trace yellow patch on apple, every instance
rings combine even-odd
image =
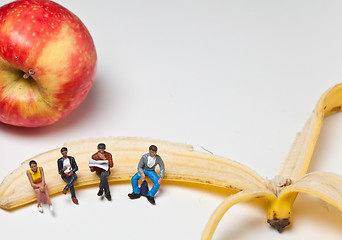
[[[68,82],[70,77],[67,70],[70,63],[71,58],[67,56],[71,56],[72,52],[70,49],[73,49],[73,46],[76,40],[71,30],[67,25],[63,25],[60,33],[53,38],[56,40],[49,40],[48,44],[44,48],[37,61],[35,69],[44,69],[44,73],[37,76],[37,80],[41,85],[44,88],[51,94],[58,92],[60,87],[65,83]],[[30,59],[27,60],[30,61]]]

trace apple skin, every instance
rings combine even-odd
[[[86,97],[94,82],[96,71],[97,55],[93,40],[87,29],[80,19],[68,10],[55,2],[47,0],[19,0],[0,7],[0,121],[7,124],[26,127],[39,127],[52,124],[66,117],[78,107]],[[34,70],[34,74],[26,79],[22,76],[30,70]]]

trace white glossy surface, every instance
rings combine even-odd
[[[0,181],[23,161],[48,150],[60,147],[67,141],[109,136],[129,136],[146,137],[191,144],[197,147],[202,146],[216,154],[231,158],[256,170],[261,176],[271,178],[277,174],[297,132],[301,130],[323,91],[342,81],[341,14],[342,1],[244,1],[174,0],[124,1],[56,0],[79,16],[93,36],[98,52],[98,71],[94,86],[84,103],[69,117],[52,126],[36,129],[17,128],[0,124],[1,160]],[[97,188],[76,190],[80,203],[78,207],[71,203],[69,196],[59,195],[52,198],[56,214],[52,216],[45,205],[45,214],[39,214],[34,203],[11,213],[0,209],[0,222],[3,236],[34,239],[34,232],[41,232],[52,239],[62,239],[77,234],[77,239],[94,239],[103,236],[118,239],[199,239],[207,221],[214,210],[226,197],[201,189],[196,189],[164,184],[156,198],[157,206],[152,206],[144,199],[130,201],[126,194],[132,191],[129,184],[115,184],[111,186],[113,202],[102,201],[96,196]],[[253,204],[237,204],[223,217],[213,239],[324,239],[334,240],[341,239],[341,226],[342,214],[318,199],[300,194],[294,206],[294,226],[281,234],[269,228],[266,222],[265,210]],[[340,113],[330,117],[326,121],[314,155],[311,170],[342,172],[342,117]],[[1,5],[10,2],[2,0]]]

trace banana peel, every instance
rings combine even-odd
[[[280,173],[272,180],[264,179],[264,188],[254,189],[245,189],[238,193],[225,199],[212,215],[202,235],[202,239],[211,239],[219,222],[227,210],[232,206],[237,203],[245,201],[249,201],[256,198],[261,198],[265,200],[267,204],[267,210],[266,214],[268,223],[280,232],[287,226],[292,225],[292,206],[299,192],[310,194],[323,200],[342,211],[342,176],[334,173],[315,172],[307,173],[308,168],[317,142],[324,118],[342,110],[342,84],[338,84],[325,92],[319,100],[313,112],[307,121],[302,132],[298,133],[282,166]],[[267,190],[272,191],[270,195]]]
[[[234,189],[239,190],[246,189],[252,189],[263,185],[263,179],[252,170],[241,164],[232,160],[226,158],[203,152],[195,151],[192,146],[184,144],[172,143],[165,141],[147,139],[130,137],[109,137],[107,138],[101,138],[70,142],[65,144],[72,156],[74,156],[77,162],[79,170],[77,172],[78,179],[75,183],[75,187],[82,187],[94,185],[99,183],[98,177],[88,169],[88,161],[92,154],[97,151],[96,147],[98,143],[102,142],[106,143],[106,150],[112,153],[114,161],[114,166],[108,179],[109,183],[129,181],[136,171],[138,162],[142,155],[152,143],[158,146],[158,152],[162,157],[166,166],[165,180],[188,183],[196,183],[214,186],[227,189]],[[44,168],[45,176],[49,189],[49,194],[52,195],[62,192],[65,184],[58,173],[57,164],[57,159],[61,157],[60,149],[59,148],[38,155],[22,163],[20,167],[15,170],[8,176],[3,181],[0,186],[0,207],[7,210],[13,209],[36,201],[36,198],[25,173],[29,168],[28,162],[32,159],[36,160],[39,166]],[[240,184],[235,184],[237,179]]]
[[[98,184],[98,177],[90,172],[88,166],[88,160],[96,150],[95,148],[99,142],[106,142],[107,150],[113,154],[115,165],[108,179],[110,183],[130,180],[135,171],[137,163],[141,156],[151,144],[157,145],[159,149],[158,153],[162,156],[166,166],[165,180],[180,182],[184,184],[196,183],[214,186],[224,189],[234,189],[240,192],[227,197],[215,210],[202,234],[202,239],[211,239],[219,222],[228,209],[236,203],[262,198],[267,202],[267,222],[279,231],[292,223],[292,206],[299,192],[310,194],[324,200],[342,211],[342,176],[337,174],[318,172],[307,173],[308,169],[324,118],[342,110],[342,83],[326,91],[319,100],[314,111],[306,123],[302,132],[298,133],[279,174],[272,180],[264,179],[251,169],[244,165],[230,159],[203,152],[195,151],[191,145],[182,144],[150,139],[127,137],[117,138],[111,137],[70,142],[65,145],[76,159],[79,167],[78,176],[75,187],[83,187]],[[25,172],[28,167],[29,159],[3,180],[0,186],[0,207],[7,210],[13,209],[37,201],[34,193],[28,182]],[[61,193],[65,184],[57,173],[57,159],[61,156],[58,148],[30,158],[36,160],[40,166],[43,166],[51,195]]]

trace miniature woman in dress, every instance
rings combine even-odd
[[[48,202],[51,211],[53,211],[52,203],[51,202],[49,197],[48,190],[47,186],[45,182],[45,178],[43,168],[37,166],[37,162],[35,160],[31,160],[29,163],[30,169],[26,173],[30,182],[30,183],[36,194],[37,198],[37,207],[38,211],[42,213],[43,209],[41,205],[42,202]]]

